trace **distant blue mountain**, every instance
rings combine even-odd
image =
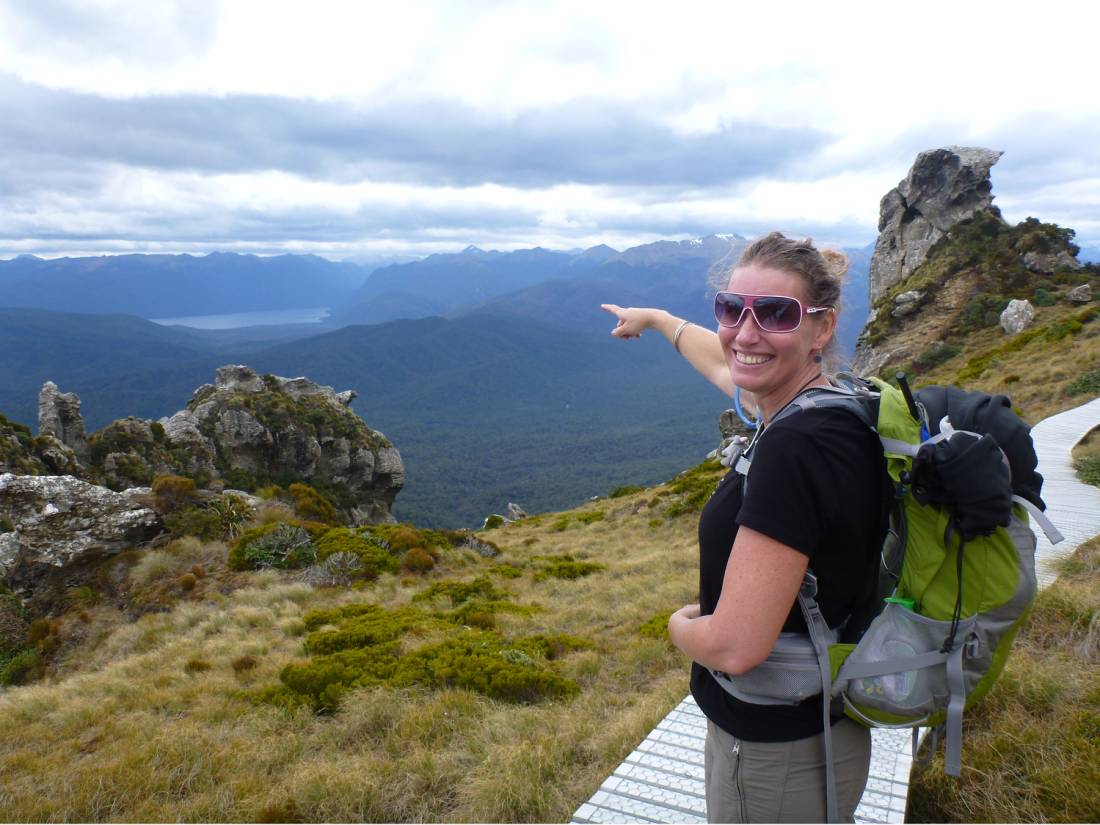
[[[327,307],[343,303],[362,283],[368,273],[354,264],[333,262],[314,255],[286,255],[267,257],[229,253],[213,253],[204,256],[178,255],[128,255],[50,259],[23,256],[0,263],[0,306],[39,308],[65,312],[125,313],[147,318],[173,317],[309,307]]]

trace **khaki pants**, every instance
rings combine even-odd
[[[825,767],[823,734],[790,742],[754,742],[738,740],[708,720],[705,754],[705,778],[708,821],[712,823],[750,823],[769,822],[824,823],[826,818]],[[839,815],[842,821],[851,822],[867,781],[870,758],[870,730],[846,718],[832,726],[832,737]]]

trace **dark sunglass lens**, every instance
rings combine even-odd
[[[735,326],[739,320],[744,307],[744,300],[741,296],[731,293],[717,293],[715,300],[715,316],[720,325],[727,326]]]
[[[780,332],[791,331],[798,327],[801,316],[799,304],[794,299],[776,296],[757,299],[753,307],[760,325],[764,329],[768,331]]]

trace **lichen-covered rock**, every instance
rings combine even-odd
[[[1082,264],[1065,249],[1047,253],[1034,251],[1029,251],[1022,256],[1023,263],[1030,271],[1048,274],[1063,268],[1077,270],[1082,268]]]
[[[150,491],[146,487],[117,492],[68,476],[20,476],[7,473],[0,476],[0,513],[12,523],[14,530],[0,534],[0,578],[14,590],[32,592],[40,605],[63,592],[64,588],[82,584],[93,567],[104,558],[149,541],[164,530],[160,518],[146,503]]]
[[[950,146],[920,153],[905,179],[884,196],[880,204],[879,234],[870,266],[870,298],[872,306],[893,285],[902,281],[925,260],[930,249],[950,227],[979,210],[989,208],[992,203],[990,169],[1003,153],[989,149]]]
[[[1028,327],[1035,318],[1035,309],[1029,301],[1025,300],[1013,299],[1001,314],[999,322],[1005,333],[1012,335],[1018,334]]]
[[[80,411],[81,403],[76,393],[61,393],[54,382],[46,381],[40,391],[38,398],[38,429],[40,435],[51,435],[71,449],[79,459],[87,455],[85,424]]]
[[[1093,300],[1091,285],[1089,282],[1070,289],[1066,296],[1071,303],[1089,303]]]

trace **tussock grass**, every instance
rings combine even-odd
[[[1029,618],[1019,634],[1004,673],[985,700],[965,715],[962,777],[954,779],[943,774],[942,754],[937,754],[931,766],[913,770],[906,821],[921,822],[1100,822],[1100,537],[1095,538],[1063,562],[1059,579],[1039,595]]]
[[[523,520],[491,532],[503,554],[491,560],[460,548],[443,550],[435,569],[416,576],[389,572],[363,588],[314,588],[289,571],[229,572],[225,544],[177,540],[138,573],[149,590],[199,564],[206,569],[192,592],[179,591],[167,612],[150,612],[134,620],[107,602],[86,609],[94,632],[69,654],[53,680],[0,692],[0,807],[12,821],[288,821],[564,821],[687,691],[688,663],[657,629],[639,632],[646,621],[696,599],[695,519],[684,517],[651,529],[650,490],[621,495],[609,511],[606,499],[563,514],[570,529],[554,530],[558,516]],[[509,638],[562,635],[588,640],[592,647],[565,652],[551,663],[558,673],[581,687],[574,699],[514,704],[462,689],[379,686],[349,690],[330,715],[258,702],[286,665],[310,661],[303,648],[309,612],[371,602],[385,609],[452,610],[449,600],[416,600],[416,596],[443,582],[473,582],[485,576],[518,609],[495,612],[495,631]],[[548,557],[566,556],[590,572],[579,579],[539,577]],[[431,633],[407,641],[413,648],[437,640]]]

